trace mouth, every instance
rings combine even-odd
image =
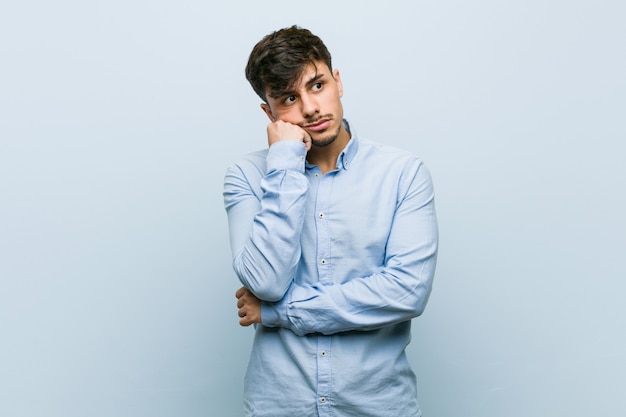
[[[324,118],[311,123],[307,124],[303,126],[303,128],[310,131],[317,132],[322,131],[326,129],[330,126],[330,119],[326,118]]]

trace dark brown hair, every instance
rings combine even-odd
[[[245,71],[246,77],[256,93],[263,101],[267,102],[267,92],[272,98],[283,92],[291,90],[297,82],[306,66],[310,64],[315,65],[315,61],[323,61],[332,72],[331,56],[321,39],[308,30],[294,25],[288,28],[281,29],[266,36],[256,44],[251,53]]]

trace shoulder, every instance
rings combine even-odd
[[[374,175],[384,176],[389,185],[393,183],[397,186],[400,194],[407,193],[411,189],[416,187],[422,189],[432,189],[432,179],[430,173],[423,160],[411,151],[395,146],[373,141],[366,139],[359,139],[359,146],[356,159],[359,159],[360,166],[366,169]]]
[[[259,199],[262,194],[260,184],[265,171],[267,149],[246,154],[227,168],[224,178],[224,183],[223,194],[227,208],[243,198],[254,196]]]
[[[230,165],[227,169],[227,175],[237,175],[238,173],[247,177],[254,176],[263,176],[266,170],[266,160],[268,149],[264,149],[246,154]]]
[[[405,149],[391,145],[373,141],[367,139],[359,138],[359,146],[358,155],[367,164],[372,163],[383,164],[384,166],[406,168],[412,166],[416,167],[424,164],[423,161],[415,154]]]

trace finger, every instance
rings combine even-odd
[[[246,316],[247,314],[245,310],[243,309],[239,309],[238,312],[238,316],[242,318]]]
[[[235,294],[236,298],[238,298],[242,297],[245,293],[247,289],[246,287],[242,287],[238,289]]]
[[[304,132],[303,143],[304,141],[306,151],[309,151],[311,148],[312,144],[312,140],[309,134],[305,131]]]

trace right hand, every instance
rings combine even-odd
[[[242,326],[248,326],[257,323],[262,323],[261,316],[261,302],[250,290],[245,287],[241,287],[236,292],[238,315],[240,318],[239,324]]]
[[[302,142],[304,143],[307,151],[309,151],[311,147],[311,136],[303,129],[301,127],[291,123],[280,120],[276,120],[267,126],[268,142],[269,146],[277,142],[287,140]]]

